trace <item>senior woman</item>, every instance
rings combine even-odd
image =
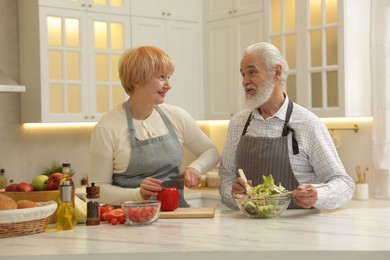
[[[169,80],[174,71],[174,63],[164,51],[156,47],[150,46],[143,46],[127,50],[122,56],[119,62],[119,76],[125,91],[130,97],[127,101],[121,104],[104,116],[93,129],[90,142],[90,164],[88,177],[90,182],[100,186],[100,201],[107,204],[116,205],[125,200],[147,200],[155,196],[163,189],[160,185],[162,181],[173,177],[184,177],[187,188],[196,187],[200,184],[200,175],[214,167],[219,161],[219,154],[216,147],[202,131],[192,117],[183,109],[172,105],[164,104],[165,97],[171,88]],[[180,171],[184,145],[197,158],[182,172]],[[188,207],[181,190],[179,194],[180,200],[179,207]]]

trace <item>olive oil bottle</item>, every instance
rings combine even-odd
[[[76,224],[76,214],[74,198],[75,194],[75,190],[73,181],[70,174],[70,163],[64,163],[62,167],[63,173],[58,192],[59,199],[58,200],[59,204],[57,212],[57,230],[72,230]]]

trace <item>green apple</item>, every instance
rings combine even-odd
[[[45,175],[37,175],[39,176],[35,176],[32,181],[32,186],[33,186],[35,191],[45,191],[46,189],[46,187],[47,181],[49,177]]]

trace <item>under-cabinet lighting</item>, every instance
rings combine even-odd
[[[325,123],[338,123],[338,122],[342,123],[359,122],[372,122],[373,118],[374,117],[336,117],[332,118],[319,118]]]
[[[72,123],[25,123],[24,122],[23,127],[28,128],[59,128],[70,127],[74,128],[81,127],[90,128],[96,125],[97,122],[76,122]]]

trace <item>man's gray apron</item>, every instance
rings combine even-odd
[[[172,125],[161,109],[157,106],[155,106],[156,111],[159,113],[163,121],[169,130],[168,134],[144,140],[139,140],[133,125],[132,117],[129,102],[126,102],[125,107],[130,135],[131,154],[129,164],[127,169],[124,173],[118,174],[113,174],[112,184],[118,186],[128,188],[137,188],[145,178],[150,177],[161,180],[167,180],[171,178],[180,177],[180,166],[182,159],[182,147],[173,129]],[[179,207],[190,207],[184,199],[183,190],[179,190]]]
[[[246,132],[251,120],[252,112],[248,118],[238,145],[236,155],[236,159],[237,169],[243,169],[247,178],[252,181],[252,185],[256,186],[263,183],[263,175],[272,175],[276,185],[280,184],[289,190],[294,190],[299,184],[295,177],[290,164],[288,148],[288,135],[291,130],[293,139],[292,143],[294,156],[299,153],[298,143],[295,138],[295,133],[293,129],[289,127],[289,121],[293,107],[293,103],[289,100],[282,136],[274,138],[246,136]],[[288,208],[300,208],[292,200]]]

